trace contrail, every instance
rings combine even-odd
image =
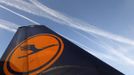
[[[34,20],[30,19],[25,16],[15,12],[16,12],[2,5],[0,5],[0,7],[6,10],[11,12],[25,19],[30,21],[30,22],[32,22],[32,23],[37,23],[37,24],[40,24],[35,21]],[[22,3],[20,0],[19,2],[21,2],[22,4],[23,4],[23,6],[28,6],[29,5],[32,5],[28,7],[32,7],[29,9],[30,13],[32,13],[32,11],[30,11],[31,8],[34,8],[35,9],[35,8],[37,9],[36,7],[33,6],[33,5],[27,3],[27,4],[23,1]],[[18,8],[25,11],[28,11],[28,9],[27,8],[23,8],[22,7],[18,5],[19,6],[15,5],[16,8],[18,9]],[[8,2],[11,2],[7,4],[11,5],[11,6],[15,4],[10,4],[10,3],[16,3],[16,4],[19,4],[18,2],[14,2],[10,0],[10,1],[7,0]],[[74,31],[80,35],[82,35],[78,31]],[[6,0],[5,1],[3,0],[2,2],[5,2]],[[14,1],[17,1],[17,0],[14,0]],[[33,11],[34,14],[37,15],[37,14],[35,14]],[[89,39],[89,38],[86,38]],[[21,5],[21,4],[20,5]],[[20,8],[19,7],[20,7]],[[42,15],[42,14],[41,14]]]
[[[134,66],[134,59],[130,57],[132,56],[129,54],[129,56],[125,53],[127,52],[123,52],[130,49],[125,48],[127,47],[122,46],[115,42],[114,41],[114,45],[118,46],[116,47],[112,47],[111,43],[110,45],[104,41],[103,41],[98,37],[95,35],[93,36],[96,37],[96,38],[101,40],[99,40],[100,42],[100,46],[101,46],[108,52],[106,53],[110,58],[111,56],[111,60],[112,58],[116,59],[114,58],[118,59],[116,61],[120,62],[121,61],[125,62],[126,64],[130,64]],[[103,53],[102,52],[102,54],[103,54]],[[119,59],[120,59],[120,60],[119,61]]]
[[[32,4],[22,0],[0,0],[0,3],[3,4],[13,7],[20,10],[24,11],[28,13],[42,17],[44,17],[57,22],[60,23],[63,21],[59,21],[57,18],[53,19],[55,18],[50,15],[46,13],[42,10],[40,9],[36,6],[35,6]]]
[[[13,32],[16,32],[16,29],[11,29],[11,28],[4,25],[0,24],[0,28]]]
[[[43,10],[47,13],[53,16],[53,17],[57,17],[56,18],[61,20],[65,22],[67,24],[65,25],[70,25],[70,26],[84,31],[90,33],[94,33],[94,34],[102,36],[116,41],[129,44],[132,45],[134,45],[134,40],[129,39],[124,37],[113,34],[99,29],[95,27],[91,27],[91,25],[89,24],[76,19],[72,19],[66,16],[65,16],[62,14],[52,9],[51,9],[37,1],[38,0],[29,0],[38,7]]]
[[[37,7],[33,6],[33,5],[24,1],[18,0],[13,0],[15,1],[9,0],[1,0],[0,3],[4,3],[5,4],[16,8],[20,10],[22,10],[29,13],[39,16],[45,17],[50,19],[61,24],[62,24],[75,28],[79,29],[88,33],[92,33],[97,35],[102,36],[106,38],[107,38],[120,42],[125,43],[130,45],[134,45],[134,40],[129,39],[121,36],[110,33],[97,28],[92,26],[91,25],[87,23],[77,19],[71,18],[50,8],[49,8],[46,6],[42,4],[36,0],[30,0],[31,2],[37,6]],[[43,10],[40,10],[36,8],[38,7]]]
[[[16,12],[11,10],[8,8],[2,5],[0,5],[0,7],[12,13],[25,19],[35,24],[38,24],[39,26],[39,23],[27,17]]]
[[[18,27],[19,27],[19,26],[11,22],[4,20],[0,19],[0,28],[3,29],[13,32],[16,32]]]

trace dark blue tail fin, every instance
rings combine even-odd
[[[5,75],[3,74],[10,75],[123,75],[122,73],[105,63],[91,54],[90,54],[81,48],[76,45],[65,38],[59,35],[53,31],[46,27],[41,25],[34,25],[32,26],[24,26],[19,28],[8,47],[3,56],[1,60],[0,67],[0,75]],[[22,47],[26,45],[30,45],[35,47],[34,48],[36,52],[34,54],[33,48],[29,48],[28,46],[25,50],[22,50]],[[22,56],[27,56],[23,58],[18,58]],[[55,44],[57,45],[52,45]]]

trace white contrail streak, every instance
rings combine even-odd
[[[19,26],[11,22],[4,20],[0,19],[0,28],[3,29],[13,32],[16,32],[18,27],[19,27]]]
[[[42,10],[38,8],[38,7],[33,5],[33,4],[26,2],[22,0],[0,0],[0,3],[3,4],[10,6],[15,8],[29,13],[35,15],[42,17],[44,17],[50,19],[59,23],[60,23],[62,22],[55,18],[54,20],[54,17],[53,17],[50,15],[46,13]]]
[[[16,32],[16,29],[12,29],[4,25],[0,24],[0,28],[13,32]]]
[[[63,14],[56,11],[52,9],[51,9],[37,1],[38,0],[30,0],[31,2],[37,6],[37,7],[33,6],[33,5],[24,1],[18,0],[1,0],[0,3],[4,3],[5,4],[16,8],[32,14],[48,18],[52,20],[65,25],[70,26],[74,28],[76,28],[89,33],[93,33],[97,35],[103,36],[103,37],[107,38],[120,42],[132,45],[134,45],[134,40],[129,39],[121,36],[110,33],[97,28],[92,26],[89,24],[79,20],[72,18],[69,17],[64,15]],[[38,7],[43,10],[40,10],[36,8]]]
[[[130,58],[124,54],[122,54],[122,53],[115,50],[111,50],[110,53],[115,55],[115,57],[120,57],[118,58],[124,60],[124,62],[128,63],[134,66],[134,60]]]
[[[2,3],[16,8],[24,11],[27,12],[34,14],[38,15],[37,14],[37,13],[40,14],[38,11],[37,7],[34,6],[29,3],[26,2],[22,0],[0,0],[0,3]],[[34,11],[34,12],[33,13],[33,11]],[[42,14],[42,13],[41,12],[41,14]]]
[[[116,41],[129,44],[132,45],[134,45],[134,40],[131,40],[127,38],[113,34],[102,30],[98,29],[94,27],[90,27],[92,26],[89,24],[76,19],[68,18],[70,17],[65,16],[62,14],[52,9],[51,9],[37,1],[38,0],[29,0],[38,7],[43,10],[47,13],[53,16],[53,17],[57,17],[56,18],[61,20],[65,22],[67,24],[65,25],[70,25],[70,26],[84,31],[90,33],[94,33],[94,34],[102,36]]]
[[[99,40],[100,42],[97,42],[95,40],[93,40],[87,37],[89,37],[81,33],[78,33],[78,32],[74,31],[76,33],[82,36],[86,39],[96,44],[98,46],[102,47],[103,49],[105,49],[105,51],[107,51],[106,53],[105,52],[97,52],[97,51],[95,51],[95,50],[91,51],[92,49],[89,49],[90,51],[87,52],[94,53],[95,56],[103,57],[104,58],[104,57],[109,59],[112,60],[116,58],[119,58],[118,61],[120,61],[122,60],[128,64],[132,64],[134,66],[134,60],[123,54],[123,52],[122,51],[123,49],[126,49],[124,47],[121,46],[118,46],[118,48],[115,49],[115,48],[111,47],[111,45],[105,43],[105,41],[101,41],[101,40]],[[99,38],[100,37],[94,36],[94,37]],[[88,47],[86,47],[88,49]],[[112,54],[111,56],[110,54]],[[107,53],[107,52],[109,52]],[[119,60],[119,59],[121,59]],[[83,45],[84,46],[84,45]],[[95,51],[95,52],[94,52]],[[117,61],[117,60],[116,61]]]
[[[8,8],[2,5],[0,5],[0,7],[12,13],[25,19],[35,24],[38,24],[39,26],[39,23],[27,17],[16,12],[11,10]]]

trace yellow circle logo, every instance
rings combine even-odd
[[[59,58],[63,51],[64,45],[62,40],[58,37],[54,35],[50,34],[40,34],[33,36],[27,39],[14,48],[14,50],[10,52],[6,59],[4,63],[4,70],[5,74],[10,75],[19,74],[23,74],[36,75],[41,72],[47,69],[48,68]]]

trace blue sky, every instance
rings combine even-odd
[[[39,0],[39,2],[35,0],[32,2],[29,0],[24,0],[20,1],[16,0],[2,0],[1,2],[0,0],[0,5],[1,5],[10,9],[15,12],[25,16],[25,17],[19,16],[2,8],[0,8],[0,57],[1,57],[13,36],[15,32],[14,32],[7,28],[2,27],[2,25],[8,27],[13,28],[14,30],[19,26],[29,25],[36,24],[26,19],[26,17],[36,22],[40,24],[45,25],[57,32],[71,41],[75,43],[86,50],[104,61],[120,71],[127,75],[132,75],[134,74],[133,70],[134,64],[134,54],[133,56],[134,50],[134,29],[133,31],[134,25],[134,9],[134,1],[132,0]],[[25,4],[27,5],[28,4],[30,6],[25,6]],[[13,5],[11,4],[15,5],[17,6],[11,6]],[[10,24],[8,23],[11,22]]]

